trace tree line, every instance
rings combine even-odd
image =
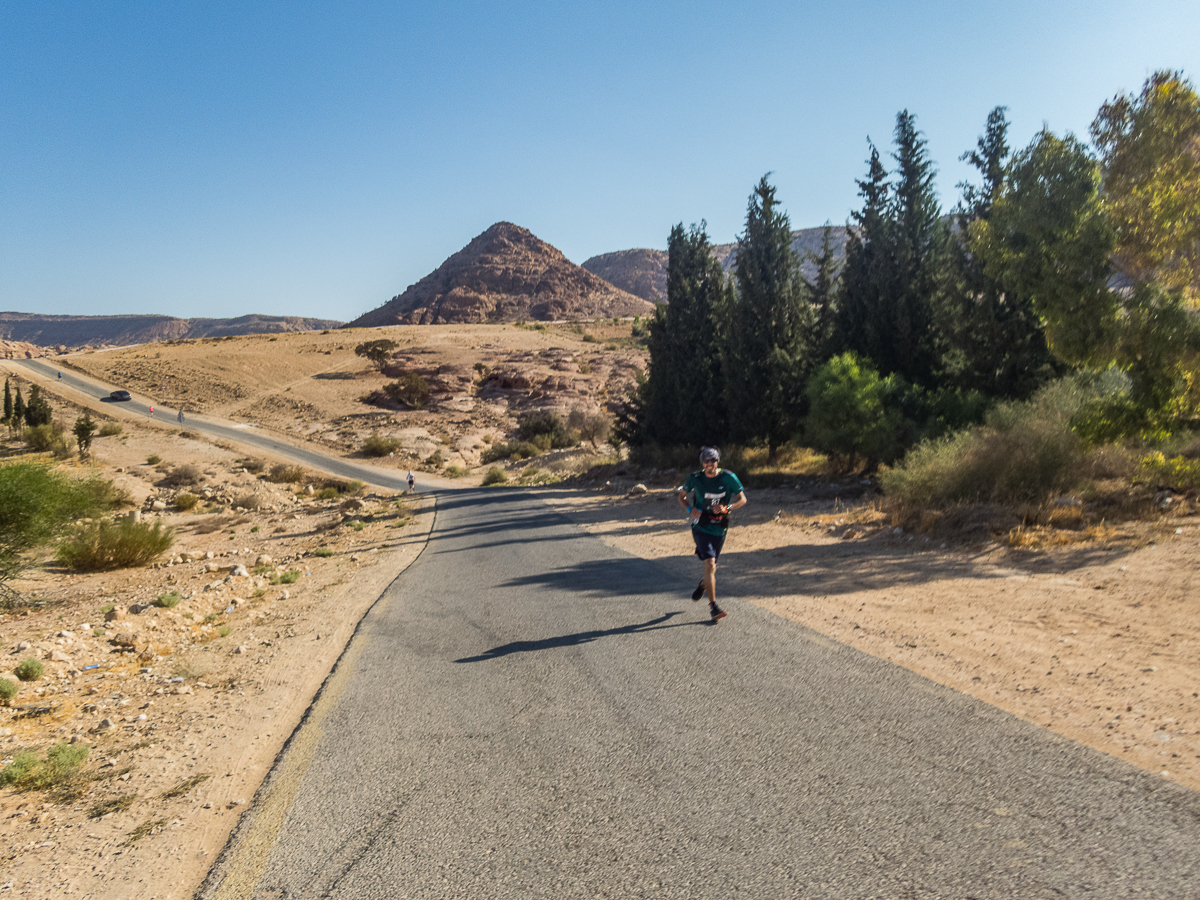
[[[913,114],[905,110],[896,117],[890,168],[873,142],[859,187],[861,206],[850,215],[844,261],[837,262],[827,224],[821,252],[811,256],[813,277],[804,276],[786,215],[767,175],[753,188],[730,274],[715,260],[705,224],[673,227],[669,237],[667,301],[650,322],[648,371],[618,418],[618,434],[636,448],[729,443],[766,446],[772,459],[783,442],[797,441],[856,465],[891,462],[917,442],[978,421],[997,400],[1025,400],[1047,383],[1068,373],[1119,373],[1124,389],[1097,399],[1078,414],[1072,425],[1092,441],[1163,434],[1200,425],[1200,326],[1200,97],[1181,72],[1159,71],[1135,94],[1119,95],[1101,106],[1091,126],[1091,143],[1043,128],[1023,150],[1011,151],[1005,107],[992,109],[976,147],[961,156],[978,172],[977,182],[960,184],[961,198],[946,215],[934,189],[935,168]]]

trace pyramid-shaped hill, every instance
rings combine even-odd
[[[644,315],[652,312],[655,305],[617,288],[592,273],[570,262],[560,251],[517,225],[501,221],[486,230],[434,271],[385,304],[349,323],[350,327],[370,327],[401,324],[484,323]]]

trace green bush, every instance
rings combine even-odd
[[[193,509],[198,503],[200,499],[198,496],[185,492],[180,492],[175,499],[175,505],[178,510],[183,511],[187,511]]]
[[[19,688],[18,683],[6,678],[0,678],[0,702],[7,704],[17,695]]]
[[[446,477],[453,479],[461,477],[468,474],[470,470],[455,465],[451,465],[446,467],[443,473]]]
[[[504,470],[498,467],[491,467],[485,474],[482,481],[482,485],[486,486],[498,484],[503,484],[508,482],[508,477]]]
[[[1139,464],[1135,480],[1157,488],[1167,488],[1177,491],[1189,491],[1200,487],[1200,460],[1183,456],[1168,457],[1162,451],[1153,451],[1145,456]]]
[[[50,423],[26,427],[22,432],[22,439],[26,447],[33,452],[49,452],[58,458],[63,459],[70,455],[68,444],[62,429],[54,423]]]
[[[44,675],[44,666],[40,661],[34,658],[27,658],[19,663],[13,670],[18,679],[23,682],[30,682],[39,680]]]
[[[430,386],[424,377],[417,373],[411,372],[403,375],[396,381],[383,385],[383,392],[393,400],[404,404],[413,409],[422,409],[428,401],[431,391]]]
[[[190,486],[198,484],[204,480],[204,476],[198,467],[193,464],[183,464],[173,468],[162,480],[162,484],[168,487]]]
[[[496,444],[485,450],[481,458],[481,463],[486,464],[497,461],[510,459],[516,461],[537,456],[540,452],[536,444],[526,441],[518,441],[505,444]]]
[[[315,491],[312,496],[318,500],[329,500],[337,498],[339,496],[339,492],[336,487],[328,486]]]
[[[282,573],[272,574],[269,579],[270,583],[275,585],[282,584],[292,584],[297,582],[301,577],[302,573],[298,570],[289,570]]]
[[[123,518],[116,522],[99,522],[86,526],[61,544],[56,557],[65,566],[80,571],[103,571],[145,565],[170,547],[174,537],[172,528],[163,528],[160,522],[148,523],[136,522],[129,518]]]
[[[146,458],[146,465],[158,465],[162,460],[160,456],[156,454],[152,454]]]
[[[155,606],[161,608],[172,608],[176,606],[180,603],[182,598],[178,591],[170,591],[170,592],[158,595],[154,603]]]
[[[804,423],[805,441],[819,451],[827,454],[847,470],[860,460],[870,469],[879,463],[894,460],[901,451],[905,421],[898,409],[889,408],[888,399],[896,393],[899,386],[893,375],[883,380],[870,364],[861,361],[851,352],[831,359],[818,369],[806,387],[811,409]]]
[[[401,449],[403,444],[399,439],[383,437],[377,433],[372,433],[362,443],[361,450],[364,455],[370,457],[384,457]]]
[[[333,556],[335,552],[331,549],[326,547],[321,547],[314,550],[314,555],[318,557],[325,558]]]
[[[10,577],[21,569],[27,561],[25,552],[48,542],[65,530],[73,520],[105,513],[128,499],[128,495],[109,482],[99,479],[80,480],[49,469],[45,464],[23,462],[0,466],[0,580]]]
[[[983,425],[973,426],[943,438],[922,443],[907,454],[902,463],[880,475],[884,493],[912,505],[940,505],[961,502],[983,502],[1006,503],[1043,500],[1053,492],[1067,489],[1076,484],[1085,455],[1082,441],[1070,426],[1070,420],[1085,398],[1073,385],[1060,383],[1043,389],[1029,401],[1002,403],[989,412]]]
[[[120,435],[123,431],[122,427],[119,423],[111,421],[106,421],[101,424],[97,435],[103,437]]]
[[[17,754],[11,763],[0,772],[0,785],[9,786],[25,791],[42,790],[57,786],[71,777],[88,756],[89,748],[82,744],[73,745],[63,742],[54,745],[47,749],[45,759],[40,759],[35,751],[24,751]]]
[[[538,445],[544,445],[545,449],[570,447],[578,443],[578,436],[571,433],[561,416],[547,409],[529,413],[518,420],[517,432],[520,440],[533,442]]]
[[[234,461],[248,472],[254,474],[259,474],[265,469],[265,461],[255,458],[241,458]]]
[[[291,465],[281,463],[272,465],[267,475],[267,480],[273,483],[298,483],[304,480],[306,476],[304,468],[298,465]]]

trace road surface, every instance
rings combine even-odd
[[[714,625],[689,597],[698,569],[694,560],[645,562],[583,533],[526,491],[492,489],[439,492],[436,529],[429,545],[368,614],[331,682],[337,685],[314,706],[200,895],[207,898],[839,898],[1022,898],[1190,898],[1200,897],[1200,796],[727,596],[728,618]],[[736,591],[736,574],[725,574],[726,591]]]

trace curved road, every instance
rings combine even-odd
[[[1193,900],[1200,895],[1200,796],[729,597],[729,618],[714,626],[688,597],[696,576],[695,560],[645,561],[620,552],[579,530],[527,491],[489,490],[439,491],[436,528],[423,555],[397,578],[364,620],[326,688],[287,747],[200,894],[210,898],[794,898],[967,900],[1143,898]],[[736,567],[730,566],[722,584],[736,590]],[[231,428],[227,438],[243,442],[253,435]]]

